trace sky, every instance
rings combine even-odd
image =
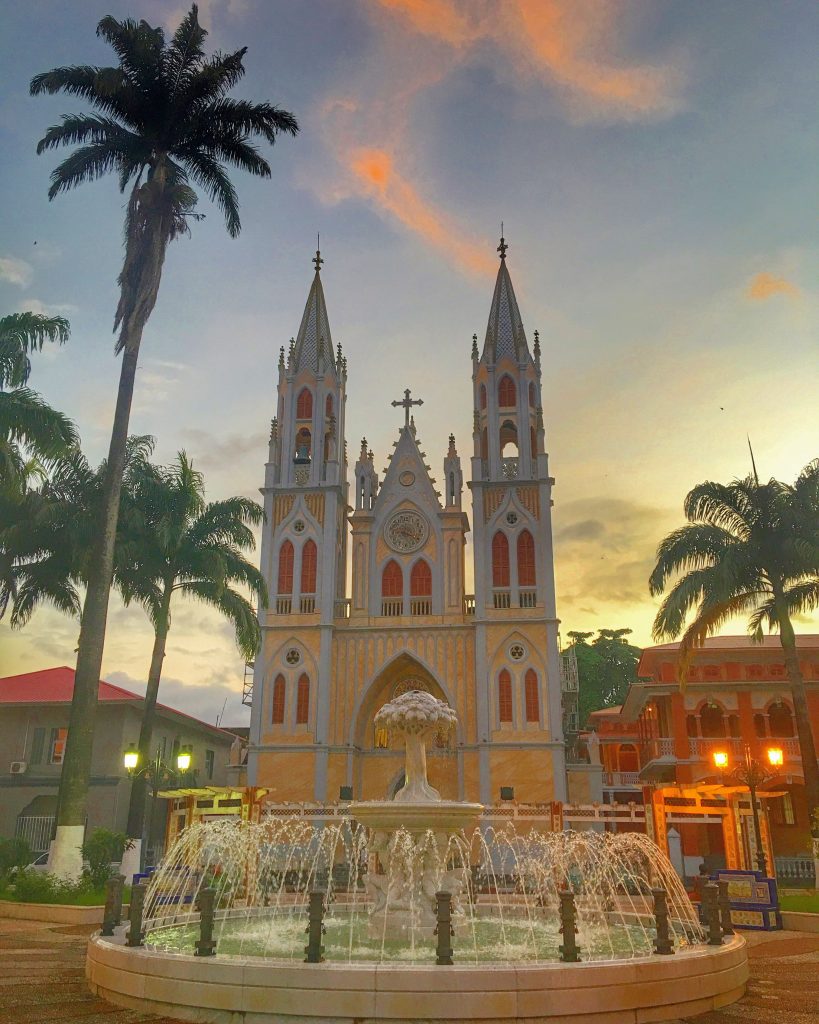
[[[636,644],[649,644],[656,606],[646,585],[658,540],[683,521],[682,498],[702,479],[727,480],[749,473],[748,434],[761,476],[790,480],[819,452],[819,242],[816,224],[819,7],[812,1],[724,0],[305,0],[202,0],[199,12],[213,50],[248,48],[237,96],[272,102],[296,114],[302,131],[267,150],[273,177],[263,181],[233,172],[242,207],[242,233],[232,241],[217,210],[202,198],[205,220],[169,249],[157,304],[144,336],[130,429],[155,435],[160,462],[184,448],[206,477],[208,498],[259,494],[275,397],[277,353],[297,331],[312,275],[311,261],[320,231],[324,286],[332,331],[348,358],[347,438],[352,455],[365,434],[382,468],[403,416],[389,405],[408,386],[425,404],[416,416],[419,438],[439,474],[451,430],[466,468],[471,451],[471,336],[485,334],[503,220],[510,269],[528,336],[540,330],[547,446],[553,476],[558,610],[563,630],[631,627]],[[114,54],[94,33],[101,16],[138,17],[173,30],[187,9],[179,0],[2,0],[0,119],[0,310],[63,313],[72,323],[70,342],[36,357],[30,384],[77,422],[87,454],[96,463],[107,450],[119,367],[111,331],[122,251],[123,200],[112,177],[48,201],[49,174],[62,154],[35,155],[36,141],[64,113],[86,109],[74,97],[29,97],[30,77],[60,64],[112,64]],[[194,603],[175,608],[160,699],[212,721],[247,722],[240,700],[243,666],[228,626]],[[78,623],[45,608],[19,633],[0,622],[0,674],[74,663]],[[103,669],[106,679],[140,692],[147,675],[152,636],[144,613],[112,599]],[[797,622],[799,631],[819,631],[816,618]]]

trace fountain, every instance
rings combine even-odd
[[[392,800],[352,803],[345,817],[319,821],[293,815],[265,816],[258,822],[230,820],[192,825],[179,836],[150,882],[144,904],[144,947],[127,948],[123,928],[110,937],[94,936],[89,945],[88,976],[92,989],[116,1003],[181,1019],[229,1024],[282,1020],[312,1022],[485,1020],[554,1021],[579,1015],[613,1024],[668,1020],[709,1010],[741,997],[748,978],[744,942],[737,936],[712,947],[670,862],[644,834],[520,832],[481,825],[482,805],[443,800],[427,781],[426,745],[446,741],[456,723],[453,709],[424,690],[408,690],[381,708],[374,719],[380,740],[404,743],[404,784]],[[435,967],[436,893],[451,896],[454,966]],[[214,907],[205,945],[216,956],[198,953],[200,907]],[[669,936],[660,942],[652,909],[659,888]],[[564,930],[576,915],[578,954]],[[314,946],[305,963],[309,903]],[[317,948],[317,914],[323,910],[324,934]]]

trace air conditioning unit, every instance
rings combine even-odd
[[[10,764],[10,774],[14,775],[19,774],[25,774],[27,767],[27,762],[23,761],[12,761]]]

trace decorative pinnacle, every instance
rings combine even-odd
[[[455,437],[453,433],[450,433],[449,438],[449,449],[447,455],[448,458],[453,458],[457,457],[457,452],[455,444]]]
[[[285,351],[284,346],[281,346],[279,356],[279,365],[283,368],[285,361]]]
[[[500,243],[496,250],[500,253],[500,258],[503,262],[505,260],[508,247],[504,237],[503,230],[503,222],[501,222],[501,234]]]
[[[278,421],[276,417],[271,420],[270,439],[272,441],[277,439],[278,431]]]
[[[337,347],[337,363],[341,364],[343,354],[342,351],[342,346],[340,342],[338,342]]]
[[[361,443],[361,449],[360,458],[362,461],[366,459],[367,455],[367,441],[366,437],[363,437]]]
[[[478,352],[478,343],[477,334],[473,332],[472,339],[472,347],[471,354],[473,358],[477,358],[479,353]]]
[[[322,265],[324,261],[321,257],[320,252],[320,235],[317,235],[317,247],[316,254],[312,261],[315,266],[316,274],[319,274]]]
[[[533,335],[534,339],[534,351],[536,355],[540,355],[540,349],[539,332],[536,328]]]

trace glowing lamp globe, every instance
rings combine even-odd
[[[190,748],[185,747],[180,750],[177,756],[177,767],[180,772],[184,772],[188,771],[191,765],[192,757]]]
[[[124,752],[123,759],[124,766],[129,772],[134,770],[137,767],[139,759],[139,751],[133,744]]]
[[[777,767],[782,766],[784,760],[782,748],[769,748],[767,751],[768,760],[771,766]]]
[[[713,754],[713,761],[715,766],[720,769],[725,769],[728,765],[728,754],[724,751],[715,751]]]

